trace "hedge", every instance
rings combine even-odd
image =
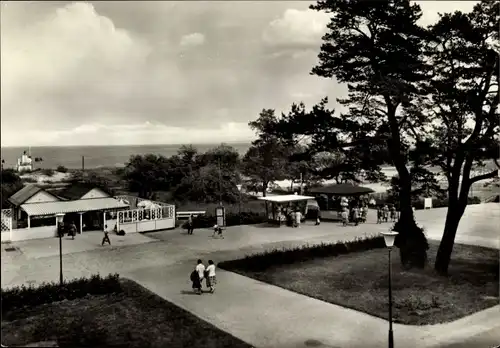
[[[39,287],[21,285],[20,287],[14,287],[6,290],[2,289],[1,291],[2,309],[1,307],[2,316],[6,315],[10,310],[26,307],[33,307],[58,301],[67,300],[71,300],[84,297],[87,295],[101,295],[113,293],[119,293],[123,291],[120,283],[118,274],[111,274],[104,278],[97,274],[87,278],[81,278],[68,282],[64,282],[62,286],[58,283],[53,282],[49,283],[42,283]]]
[[[386,194],[384,195],[380,195],[372,196],[375,200],[377,206],[382,206],[386,204],[390,204],[394,203],[394,200]],[[449,202],[448,198],[440,199],[436,198],[432,198],[433,208],[449,207]],[[415,199],[411,205],[417,210],[424,209],[424,199]],[[475,204],[480,204],[481,202],[480,197],[474,196],[472,197],[468,197],[468,205]]]
[[[357,238],[352,241],[331,243],[323,243],[311,246],[307,244],[299,247],[275,249],[245,256],[243,259],[232,260],[219,263],[218,267],[228,270],[238,270],[254,272],[262,272],[274,266],[302,262],[318,258],[322,258],[374,249],[386,248],[383,236],[370,236],[372,237]]]
[[[226,213],[226,226],[245,225],[262,223],[267,221],[266,215],[261,213],[247,212],[241,212],[241,214],[235,213]],[[199,215],[193,219],[193,226],[195,229],[200,228],[209,228],[213,227],[216,223],[216,216],[212,215]],[[182,226],[186,229],[188,224],[184,223]]]
[[[432,201],[432,207],[435,208],[448,207],[449,205],[449,200],[448,198],[442,199],[433,198]],[[481,203],[481,199],[476,196],[472,196],[474,197],[468,197],[468,199],[467,204],[470,205],[475,204],[479,204]],[[412,204],[413,205],[417,211],[418,210],[424,209],[424,200],[420,200]]]

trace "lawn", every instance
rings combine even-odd
[[[393,315],[395,322],[416,325],[434,324],[452,321],[498,304],[499,296],[499,251],[480,247],[455,244],[448,277],[442,277],[434,273],[432,268],[438,245],[431,241],[429,252],[429,266],[423,270],[405,270],[400,266],[397,248],[393,254]],[[326,258],[320,258],[300,263],[276,266],[261,272],[249,272],[237,269],[228,269],[240,274],[318,299],[350,308],[383,318],[388,317],[388,257],[386,249],[376,249]]]
[[[88,295],[84,298],[68,301],[55,302],[27,309],[19,309],[3,315],[1,328],[2,344],[9,346],[15,345],[22,346],[30,342],[49,341],[57,341],[60,347],[186,347],[197,348],[236,347],[247,348],[251,346],[203,321],[186,311],[166,301],[130,280],[122,279],[124,293],[95,296]]]

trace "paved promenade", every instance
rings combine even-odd
[[[336,223],[324,223],[319,226],[305,225],[298,229],[283,228],[266,228],[258,226],[241,226],[229,228],[224,239],[211,239],[211,230],[195,230],[193,237],[178,230],[126,236],[127,242],[114,242],[112,247],[96,245],[93,249],[88,246],[96,237],[99,245],[101,236],[83,236],[74,241],[64,240],[66,253],[63,257],[65,278],[69,279],[99,272],[103,275],[116,272],[135,281],[220,328],[258,347],[294,348],[303,347],[386,347],[388,323],[382,319],[314,299],[229,272],[218,270],[219,286],[215,294],[195,295],[190,294],[189,274],[196,259],[220,261],[237,258],[254,252],[276,248],[345,240],[376,233],[389,228],[390,224],[380,225],[369,223],[355,227],[342,227]],[[463,347],[457,344],[469,343],[469,347],[488,347],[490,341],[500,340],[500,305],[452,323],[430,326],[416,326],[395,325],[394,330],[397,347]],[[12,243],[21,250],[7,253],[2,247],[2,287],[31,283],[38,284],[44,281],[58,281],[59,261],[57,253],[38,250],[45,248],[58,250],[58,239],[49,239],[39,241]],[[468,207],[456,240],[487,246],[498,246],[498,224],[500,213],[499,204],[486,204]],[[438,238],[444,222],[445,208],[417,212],[417,221],[427,228],[429,238]],[[87,244],[86,251],[78,252],[82,247]]]

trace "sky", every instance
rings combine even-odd
[[[67,2],[43,1],[11,2],[1,1],[1,146],[37,146],[213,143],[249,141],[256,135],[247,125],[265,108],[275,109],[277,113],[287,112],[293,102],[303,102],[310,107],[327,95],[335,108],[335,99],[346,96],[346,87],[333,80],[309,75],[310,70],[316,63],[322,36],[329,20],[326,14],[310,10],[308,1],[281,2],[277,1],[164,1],[126,1]],[[460,10],[466,12],[472,9],[475,1],[420,1],[423,12],[422,24],[430,24],[438,20],[438,13]]]

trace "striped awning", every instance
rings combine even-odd
[[[106,198],[84,199],[72,201],[62,201],[25,204],[21,205],[21,208],[30,216],[39,216],[54,215],[60,213],[69,213],[82,212],[128,208],[128,205],[113,198],[110,197]]]

